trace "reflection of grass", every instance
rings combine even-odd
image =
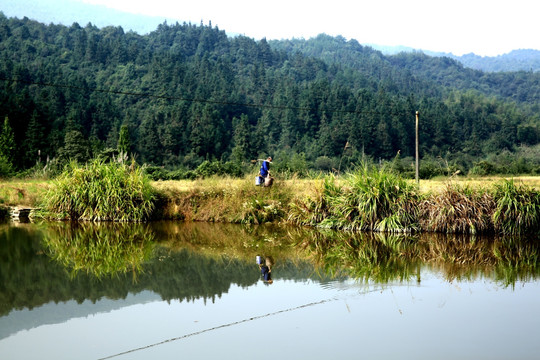
[[[374,281],[380,283],[387,283],[394,280],[406,281],[417,277],[418,267],[420,263],[415,255],[414,239],[408,236],[377,233],[359,233],[346,235],[342,233],[329,232],[307,245],[313,252],[316,262],[325,273],[334,276],[349,276],[359,280],[368,281]]]
[[[58,223],[60,224],[52,224],[48,228],[50,232],[43,240],[49,256],[72,271],[72,275],[81,271],[98,277],[111,276],[132,271],[135,275],[142,270],[142,265],[149,258],[151,254],[154,235],[148,228],[140,224],[106,223],[95,224],[91,223],[74,224]]]
[[[328,232],[324,235],[320,235],[304,242],[304,246],[310,251],[320,268],[330,275],[347,275],[358,279],[369,280],[383,283],[395,280],[410,280],[419,277],[419,268],[426,265],[441,271],[448,280],[474,278],[480,275],[496,279],[506,285],[513,285],[516,281],[537,278],[540,274],[540,245],[528,240],[515,238],[487,239],[455,235],[425,234],[415,236],[379,233],[353,233],[349,234]]]
[[[233,224],[220,224],[164,221],[154,224],[157,238],[161,239],[160,244],[174,250],[186,248],[210,256],[220,257],[225,256],[244,260],[254,264],[256,255],[270,255],[274,257],[291,261],[299,260],[302,256],[297,252],[301,249],[293,247],[294,242],[306,237],[312,231],[287,227],[270,225],[260,226],[248,226]]]
[[[84,223],[74,227],[65,223],[54,223],[47,226],[49,232],[44,241],[49,255],[75,273],[82,272],[94,274],[101,277],[142,270],[144,262],[152,256],[153,243],[161,249],[155,261],[161,261],[179,251],[187,250],[213,260],[217,266],[226,267],[231,260],[238,260],[253,265],[255,271],[255,255],[270,256],[276,259],[277,273],[284,277],[287,271],[304,272],[308,278],[315,272],[324,277],[339,277],[348,276],[360,280],[382,283],[420,280],[420,269],[425,266],[438,270],[449,281],[475,278],[481,276],[492,278],[506,285],[512,285],[519,280],[536,279],[540,274],[540,245],[534,241],[516,237],[488,238],[451,234],[401,234],[362,232],[349,232],[269,225],[259,226],[165,221],[151,224],[99,223]]]
[[[349,276],[358,280],[385,283],[396,281],[420,281],[420,269],[425,266],[438,270],[450,281],[457,279],[471,279],[481,276],[492,278],[506,285],[511,285],[518,281],[540,276],[540,245],[523,238],[490,238],[453,234],[400,234],[364,232],[346,232],[333,230],[276,226],[250,226],[198,223],[160,222],[156,232],[157,238],[165,240],[160,243],[173,251],[185,248],[218,259],[222,257],[240,259],[254,264],[255,255],[271,255],[280,263],[284,261],[295,264],[312,263],[309,267],[323,276],[338,277]]]

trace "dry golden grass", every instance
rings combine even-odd
[[[426,180],[421,180],[419,185],[421,193],[434,193],[443,191],[448,183],[451,182],[459,185],[468,186],[472,188],[483,189],[490,188],[495,184],[500,182],[505,179],[514,179],[514,183],[520,183],[538,190],[540,190],[540,176],[492,176],[488,177],[465,177],[443,178],[438,178]]]
[[[492,189],[494,185],[505,179],[513,179],[516,183],[521,183],[527,186],[540,190],[540,176],[518,176],[514,177],[492,176],[490,177],[460,177],[448,178],[444,177],[426,180],[420,180],[419,189],[422,194],[435,194],[443,192],[449,183],[476,189]],[[251,177],[239,179],[224,177],[221,178],[215,177],[206,179],[197,180],[157,181],[151,184],[156,188],[170,194],[177,194],[195,191],[202,191],[205,189],[218,189],[233,192],[237,190],[255,188],[254,181]],[[292,178],[294,179],[283,180],[277,179],[275,186],[285,188],[296,198],[314,197],[317,193],[317,189],[320,189],[324,180],[320,179],[306,179]],[[410,182],[415,182],[415,180],[410,180]],[[339,183],[339,179],[335,180]]]
[[[191,181],[157,181],[152,183],[153,187],[161,193],[166,202],[161,205],[163,211],[162,218],[176,218],[199,221],[236,222],[243,222],[250,218],[257,223],[253,218],[254,213],[280,211],[294,198],[311,196],[315,194],[319,180],[292,179],[284,181],[277,181],[272,188],[256,187],[254,177],[250,176],[240,179],[225,177],[215,177]],[[268,213],[262,218],[272,215]]]
[[[51,186],[51,182],[42,180],[24,180],[17,179],[13,180],[4,180],[0,181],[0,203],[9,206],[16,206],[16,205],[32,207],[38,207],[44,196]]]
[[[187,192],[209,190],[207,189],[222,190],[233,192],[236,190],[249,189],[261,189],[254,186],[255,179],[250,177],[248,178],[212,177],[212,178],[193,180],[178,180],[156,181],[151,183],[157,190],[164,191],[168,193],[177,194]],[[322,184],[323,180],[303,179],[294,178],[289,180],[277,180],[275,186],[289,189],[296,197],[300,197],[309,196],[315,193],[318,186]]]

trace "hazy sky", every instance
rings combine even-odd
[[[279,0],[265,1],[243,0],[186,0],[78,0],[83,2],[102,5],[135,13],[162,16],[198,24],[202,20],[206,24],[210,21],[221,29],[259,39],[263,37],[270,39],[311,37],[323,32],[330,35],[342,35],[348,39],[353,38],[364,44],[399,45],[434,51],[451,52],[457,55],[473,52],[479,55],[493,56],[522,48],[540,49],[540,0],[455,0],[451,1],[425,0],[358,0],[354,1],[340,0],[323,1],[315,0]]]
[[[230,33],[239,33],[257,39],[309,38],[324,33],[334,36],[341,35],[348,39],[356,39],[362,44],[401,45],[419,49],[453,53],[457,55],[473,52],[479,55],[492,56],[506,53],[512,50],[530,48],[540,50],[540,0],[455,0],[451,1],[427,0],[276,0],[266,1],[244,0],[68,0],[90,4],[97,4],[131,13],[157,16],[182,22],[211,24]]]

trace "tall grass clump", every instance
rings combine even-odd
[[[492,196],[484,191],[479,191],[466,186],[462,186],[452,183],[448,183],[444,189],[439,193],[431,195],[421,202],[420,209],[420,222],[422,229],[433,232],[454,233],[467,233],[474,234],[487,232],[493,230],[493,226],[491,217],[495,207],[495,203]]]
[[[315,197],[307,196],[303,198],[297,198],[290,204],[289,208],[288,221],[296,225],[307,226],[317,226],[329,217],[329,209],[327,199],[334,197],[341,193],[341,187],[337,186],[334,175],[329,175],[324,178],[322,187],[315,190]]]
[[[327,177],[324,182],[320,197],[317,201],[296,202],[291,208],[291,214],[289,218],[292,222],[300,224],[312,224],[316,222],[316,226],[356,231],[363,230],[390,232],[405,232],[418,230],[418,212],[419,196],[415,186],[384,167],[378,168],[374,166],[362,165],[344,179],[342,184],[337,184],[335,177]]]
[[[53,182],[53,186],[47,194],[45,200],[45,209],[54,217],[59,219],[105,221],[143,221],[149,219],[154,209],[155,194],[148,179],[143,173],[142,169],[133,163],[129,166],[122,161],[114,162],[105,162],[101,160],[95,160],[81,166],[74,162],[68,164],[62,174]]]
[[[496,203],[496,209],[493,215],[493,220],[496,230],[504,234],[519,234],[532,232],[540,229],[540,192],[527,186],[522,184],[516,185],[513,180],[505,180],[495,186],[494,196]]]

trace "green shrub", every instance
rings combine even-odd
[[[217,175],[228,175],[234,177],[239,177],[243,176],[243,172],[241,167],[239,164],[232,162],[227,162],[223,163],[219,161],[210,161],[206,160],[199,165],[195,170],[194,173],[197,177],[206,178],[211,177]]]
[[[154,207],[155,196],[148,179],[144,174],[142,169],[133,163],[129,166],[123,163],[113,162],[105,163],[99,159],[80,166],[74,162],[69,163],[62,174],[53,182],[53,186],[46,196],[44,208],[54,217],[62,219],[82,220],[137,221],[141,221],[149,219]]]
[[[470,171],[471,175],[476,175],[483,176],[492,175],[498,172],[497,167],[496,165],[488,161],[481,161],[476,163]]]
[[[0,178],[6,178],[10,176],[11,176],[13,169],[12,165],[6,157],[0,154]]]
[[[501,183],[496,185],[494,196],[496,203],[496,209],[493,215],[493,221],[496,229],[504,234],[517,234],[531,232],[540,229],[540,192],[524,185],[516,185],[513,180],[505,180]]]
[[[154,181],[163,180],[168,180],[170,179],[170,175],[168,171],[161,167],[157,166],[144,166],[143,168],[144,172],[150,179]]]
[[[369,230],[391,232],[410,231],[418,229],[418,197],[415,186],[409,183],[398,175],[383,168],[379,169],[373,166],[363,165],[347,177],[343,186],[337,184],[333,176],[326,177],[323,186],[320,198],[316,200],[310,199],[304,202],[299,201],[291,206],[291,213],[289,218],[292,222],[300,224],[311,224],[323,227],[352,230]]]

